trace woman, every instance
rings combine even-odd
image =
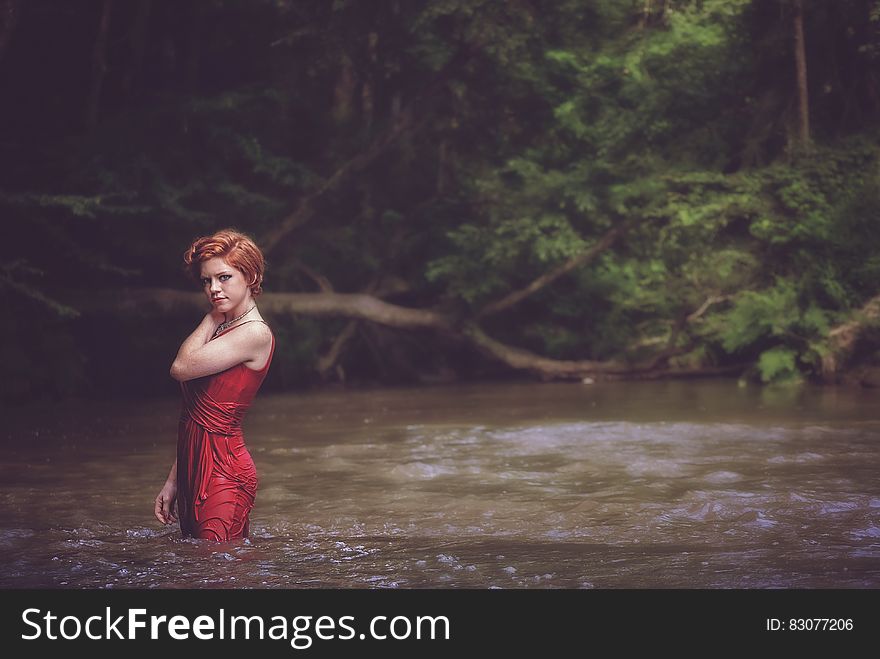
[[[155,500],[155,516],[165,525],[179,520],[183,535],[222,541],[247,537],[249,528],[249,514],[254,502],[257,485],[256,471],[241,431],[241,422],[268,370],[274,350],[274,336],[256,308],[255,298],[260,295],[264,268],[263,254],[250,238],[233,230],[228,229],[196,240],[183,256],[187,270],[200,282],[212,309],[181,346],[171,368],[171,376],[181,382],[183,403],[178,435],[177,458],[162,489]]]

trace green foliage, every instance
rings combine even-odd
[[[703,328],[703,339],[717,340],[725,351],[732,354],[741,354],[768,344],[777,344],[772,347],[761,351],[758,361],[758,369],[763,381],[792,378],[796,371],[811,372],[818,368],[822,357],[826,351],[825,344],[832,320],[832,314],[811,302],[804,302],[796,280],[779,278],[772,287],[762,290],[749,290],[737,295],[728,309],[711,316]]]
[[[753,344],[763,337],[782,337],[789,331],[794,320],[798,318],[797,291],[792,281],[779,279],[774,287],[761,291],[745,291],[737,297],[730,310],[714,319],[718,335],[724,349],[729,352],[735,352]]]
[[[796,362],[797,353],[791,349],[783,347],[776,347],[762,352],[759,358],[758,366],[761,376],[762,381],[767,382],[796,378],[798,374],[795,362]]]
[[[74,56],[41,69],[39,90],[15,73],[45,59],[37,49],[47,17],[72,19],[58,50],[90,54],[98,4],[80,21],[66,5],[34,0],[45,16],[22,24],[4,57],[11,73],[0,156],[12,165],[0,191],[0,212],[20,237],[2,244],[0,287],[20,308],[20,328],[7,340],[27,342],[51,318],[53,336],[73,357],[52,353],[59,363],[38,363],[31,349],[6,355],[23,393],[57,378],[59,391],[86,385],[97,349],[75,332],[82,319],[66,296],[69,289],[117,289],[123,286],[181,287],[179,255],[193,237],[233,225],[262,239],[302,208],[312,213],[270,253],[266,290],[315,290],[302,265],[318,271],[340,291],[358,291],[374,281],[404,281],[406,292],[389,301],[468,314],[529,284],[597,244],[613,227],[630,227],[612,247],[486,324],[498,339],[558,358],[649,360],[662,349],[680,348],[680,367],[750,363],[765,383],[814,374],[826,350],[828,332],[876,294],[880,271],[880,176],[876,63],[880,45],[877,0],[804,2],[813,141],[809,151],[792,147],[797,125],[790,14],[777,0],[567,0],[518,3],[484,0],[213,2],[202,6],[201,51],[176,12],[157,10],[151,21],[142,72],[132,62],[130,16],[113,17],[99,125],[90,133],[80,125],[87,60]],[[312,363],[340,329],[339,323],[277,322],[279,385],[310,382]]]

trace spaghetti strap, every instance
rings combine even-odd
[[[264,320],[258,319],[254,319],[256,320],[250,320],[235,326],[231,328],[229,328],[229,330],[234,329],[243,325],[246,324],[254,322],[260,322],[266,324],[268,327],[268,322],[267,324]]]
[[[267,325],[270,329],[271,334],[271,328],[268,323],[263,320],[256,319],[254,320],[250,320],[240,324],[227,329],[212,337],[211,337],[210,341],[221,336],[228,332],[233,330],[246,324],[254,322],[260,322]],[[274,339],[274,333],[273,336]]]

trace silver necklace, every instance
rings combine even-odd
[[[213,336],[218,336],[216,335],[228,328],[246,315],[256,307],[256,303],[253,306],[242,314],[231,320],[225,321],[217,326],[214,332]]]

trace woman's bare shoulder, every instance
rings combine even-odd
[[[263,321],[253,321],[248,323],[249,327],[245,328],[243,326],[242,331],[248,331],[248,335],[247,339],[251,346],[253,352],[254,358],[245,363],[250,368],[255,368],[254,364],[259,364],[261,369],[265,365],[266,361],[269,357],[272,347],[273,335],[269,326]]]
[[[256,320],[246,323],[247,327],[242,327],[243,330],[248,332],[251,338],[262,343],[271,341],[273,337],[273,333],[269,325],[263,320]]]

